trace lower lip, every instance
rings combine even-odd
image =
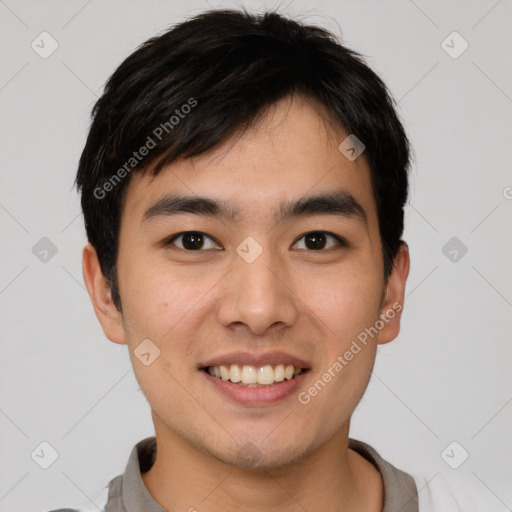
[[[291,395],[303,382],[309,372],[309,369],[295,378],[277,383],[267,387],[248,387],[236,384],[211,375],[204,370],[199,370],[215,388],[229,398],[241,404],[249,406],[261,406],[276,403]]]

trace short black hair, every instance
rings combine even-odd
[[[189,158],[206,152],[228,138],[247,129],[272,105],[281,99],[298,94],[321,103],[328,113],[328,121],[360,139],[365,147],[364,156],[370,168],[373,191],[377,209],[383,254],[384,278],[389,276],[400,245],[404,221],[404,207],[408,193],[409,143],[395,108],[396,103],[383,82],[366,64],[361,54],[345,47],[338,38],[325,29],[291,19],[275,11],[254,14],[242,8],[205,11],[146,41],[124,60],[107,81],[103,94],[93,107],[91,126],[79,163],[75,183],[80,193],[87,237],[97,252],[102,272],[110,287],[114,304],[121,310],[116,268],[122,203],[131,173],[150,171],[155,176],[165,166],[181,158]]]

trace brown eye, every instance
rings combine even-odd
[[[327,249],[329,249],[338,245],[345,246],[343,239],[331,233],[320,231],[316,231],[305,234],[300,240],[305,240],[303,249],[315,251],[320,251],[326,248],[329,238],[335,240],[335,243],[328,246]]]
[[[210,237],[200,232],[189,231],[175,235],[167,241],[166,245],[170,245],[173,244],[178,246],[178,248],[188,251],[199,251],[202,249],[208,249],[217,247],[217,246]],[[181,247],[174,242],[181,239]],[[211,241],[210,246],[208,246],[208,240]]]

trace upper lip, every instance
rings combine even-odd
[[[223,365],[228,366],[232,364],[248,365],[256,367],[260,367],[266,365],[276,365],[281,364],[288,365],[292,365],[298,368],[306,369],[311,366],[308,362],[298,357],[282,351],[273,351],[271,352],[254,354],[249,352],[235,352],[217,356],[199,364],[199,368],[203,369],[210,366],[218,366]]]

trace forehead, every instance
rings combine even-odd
[[[376,214],[369,171],[364,154],[352,162],[339,151],[338,146],[347,136],[347,132],[329,125],[321,105],[308,99],[297,97],[283,100],[271,106],[262,118],[241,135],[235,135],[206,153],[190,159],[183,159],[163,168],[155,178],[149,172],[134,174],[131,178],[126,193],[122,216],[141,223],[147,210],[170,193],[191,196],[207,196],[231,206],[238,219],[276,217],[282,210],[282,203],[306,196],[312,196],[336,190],[345,190],[361,204],[370,220]]]

